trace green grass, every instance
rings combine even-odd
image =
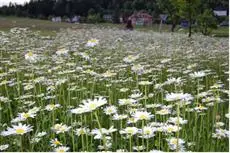
[[[12,28],[15,27],[20,27],[24,28],[28,27],[29,28],[33,31],[37,31],[39,30],[44,35],[55,35],[55,33],[61,29],[72,28],[80,28],[83,26],[81,25],[76,25],[62,22],[60,23],[54,23],[50,21],[46,20],[42,20],[26,18],[10,17],[0,17],[0,30],[7,31]]]
[[[125,24],[116,24],[108,23],[88,24],[72,24],[63,22],[59,23],[54,23],[50,21],[46,20],[42,20],[26,18],[21,18],[10,16],[11,17],[6,17],[0,16],[0,30],[6,31],[14,27],[28,27],[33,31],[35,31],[40,30],[42,35],[50,35],[52,36],[56,34],[56,32],[60,30],[60,29],[64,29],[69,28],[77,30],[78,29],[94,27],[103,27],[110,28],[125,29]],[[146,32],[151,31],[159,32],[160,30],[159,24],[154,24],[150,26],[134,26],[134,30]],[[220,27],[217,29],[212,31],[211,35],[215,36],[216,37],[228,37],[229,35],[229,28],[227,27]],[[171,25],[162,24],[161,32],[170,32]],[[187,32],[187,29],[180,30],[179,26],[177,26],[176,31],[176,32],[185,33]]]
[[[212,31],[212,35],[213,35],[217,37],[229,37],[229,27],[218,27],[218,29]]]

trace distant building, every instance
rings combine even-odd
[[[228,10],[226,8],[220,7],[216,7],[213,11],[216,16],[227,16]]]
[[[184,28],[188,28],[189,26],[189,21],[187,20],[181,20],[180,27]]]
[[[142,11],[135,13],[130,16],[129,18],[132,22],[133,25],[151,25],[153,20],[152,21],[152,16],[147,13],[146,13]]]
[[[120,23],[124,23],[123,17],[120,17],[119,20]]]
[[[73,18],[72,16],[71,22],[74,23],[79,23],[80,21],[80,16],[74,16]]]
[[[52,19],[52,22],[61,22],[62,21],[61,17],[52,17],[51,21]]]
[[[110,14],[105,14],[104,16],[103,14],[103,19],[106,21],[112,22],[112,15]]]

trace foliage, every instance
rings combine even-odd
[[[198,16],[198,18],[197,23],[199,28],[202,33],[202,34],[207,35],[211,33],[212,29],[216,29],[217,27],[217,22],[212,12],[212,10],[206,9],[202,14]]]
[[[159,5],[160,9],[164,10],[163,11],[163,13],[165,13],[169,15],[168,19],[171,20],[172,24],[172,26],[171,31],[173,32],[175,28],[179,21],[180,17],[180,1],[178,0],[157,0],[157,4]]]
[[[197,16],[199,12],[197,10],[200,4],[200,0],[180,0],[180,11],[181,17],[187,19],[189,22],[189,34],[188,36],[190,37],[192,33],[192,26],[195,21],[195,19]]]
[[[102,17],[101,19],[100,14],[89,14],[87,17],[87,22],[90,23],[98,23],[102,21]]]

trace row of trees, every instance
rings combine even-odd
[[[9,6],[4,6],[0,8],[0,14],[5,15],[11,15],[29,17],[34,18],[47,19],[51,16],[65,16],[70,17],[74,15],[80,15],[84,18],[84,17],[88,17],[89,21],[101,21],[103,14],[112,14],[114,23],[119,23],[119,17],[127,18],[129,16],[135,11],[144,10],[153,16],[153,18],[159,18],[159,14],[165,13],[169,16],[168,19],[172,25],[171,31],[174,31],[176,26],[180,21],[181,19],[185,19],[189,21],[189,36],[191,36],[192,25],[195,21],[205,28],[205,30],[202,30],[204,34],[208,33],[207,27],[213,26],[215,21],[211,10],[218,6],[228,8],[228,0],[31,0],[31,1],[22,5],[12,4],[11,2]]]
[[[193,23],[196,23],[202,33],[205,35],[209,34],[213,28],[217,28],[217,18],[215,18],[213,12],[213,8],[217,7],[218,6],[228,7],[228,1],[222,0],[218,1],[212,0],[214,1],[208,0],[157,0],[158,5],[160,9],[165,11],[170,17],[172,21],[172,26],[171,31],[173,32],[177,24],[179,23],[180,19],[185,19],[189,21],[189,37],[191,36],[192,32],[192,27]]]

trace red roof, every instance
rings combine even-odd
[[[130,19],[135,18],[151,18],[152,20],[152,16],[147,13],[139,12],[133,14],[129,17]]]

